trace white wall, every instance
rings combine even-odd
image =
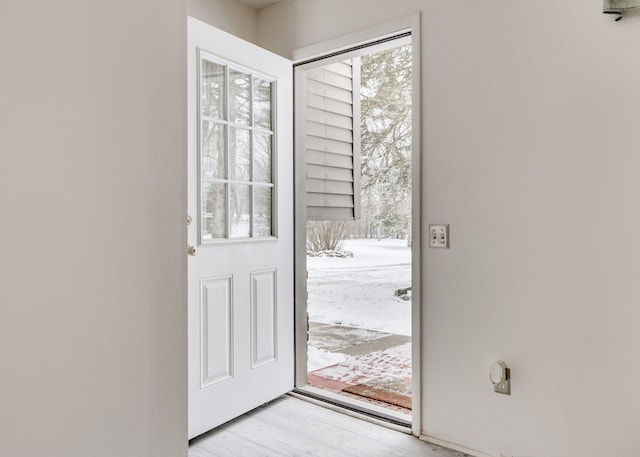
[[[193,17],[250,42],[256,43],[258,38],[258,10],[233,0],[188,0],[188,14]]]
[[[424,265],[424,433],[491,456],[544,457],[633,457],[638,455],[640,418],[640,287],[640,203],[640,134],[640,16],[617,22],[601,14],[601,0],[568,0],[561,2],[515,2],[504,0],[469,2],[338,0],[293,0],[259,13],[260,44],[287,57],[291,50],[420,11],[423,15],[423,167],[425,214],[423,223],[451,223],[451,250],[425,250]],[[512,397],[493,394],[488,378],[488,366],[496,359],[504,359],[513,370]]]
[[[0,215],[0,455],[16,457],[186,457],[186,217],[186,2],[178,0],[112,0],[105,2],[31,0],[0,3]]]

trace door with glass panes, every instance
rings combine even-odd
[[[189,77],[188,226],[189,438],[197,436],[292,389],[294,380],[293,315],[293,182],[291,62],[189,17]]]

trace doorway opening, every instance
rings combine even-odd
[[[412,201],[415,191],[415,136],[413,130],[413,56],[410,32],[351,52],[346,59],[344,55],[315,60],[296,68],[296,145],[305,151],[305,225],[297,228],[297,287],[301,285],[301,239],[304,234],[304,277],[306,328],[304,357],[298,351],[298,386],[303,392],[399,424],[410,425],[413,406],[412,349],[416,346],[412,336],[414,314],[412,291],[413,230],[416,205]],[[304,130],[299,116],[304,108]],[[297,344],[303,341],[297,328]],[[298,327],[301,321],[298,308]],[[298,159],[298,176],[301,169]]]

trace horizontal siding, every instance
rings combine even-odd
[[[312,193],[340,194],[347,195],[353,195],[354,191],[354,187],[352,182],[323,180],[311,178],[307,180],[307,192]]]
[[[334,194],[312,193],[307,192],[307,205],[315,207],[322,207],[345,208],[349,208],[353,209],[353,196],[347,195]]]
[[[348,129],[353,129],[353,120],[351,116],[343,115],[333,112],[311,107],[307,107],[306,115],[308,121],[318,122],[337,127]]]
[[[353,94],[352,90],[341,89],[331,85],[317,81],[309,80],[307,84],[307,89],[308,93],[325,97],[338,101],[350,104],[353,104]]]
[[[308,164],[307,169],[307,178],[320,179],[332,181],[338,181],[353,182],[353,174],[352,170],[343,168],[338,168],[320,165],[316,165]]]
[[[359,138],[354,138],[354,129],[359,132],[359,125],[354,125],[354,103],[359,102],[359,81],[353,81],[354,68],[349,61],[334,63],[306,71],[306,121],[305,125],[306,157],[307,220],[354,220],[356,216],[356,185],[354,153],[354,144],[359,142]],[[358,89],[354,101],[354,86]]]
[[[323,66],[326,71],[330,71],[337,74],[351,78],[352,76],[352,65],[350,61],[343,62],[337,62]]]
[[[351,117],[353,116],[353,108],[352,104],[343,102],[330,98],[315,94],[307,93],[307,106],[329,112]]]
[[[353,152],[353,145],[349,142],[345,142],[308,135],[306,141],[306,147],[313,150],[345,155],[352,156]]]
[[[307,122],[306,129],[308,135],[349,143],[353,143],[353,133],[351,129],[346,129],[332,126],[316,122]]]
[[[317,69],[309,70],[307,74],[308,80],[322,82],[340,88],[352,91],[353,89],[353,82],[351,76],[344,76],[322,68]]]
[[[321,151],[307,150],[307,163],[315,165],[323,165],[331,167],[353,169],[353,158],[350,156]]]
[[[307,220],[314,221],[338,221],[353,220],[353,208],[338,208],[316,207],[308,207],[307,212]]]

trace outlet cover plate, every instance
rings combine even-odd
[[[438,225],[429,225],[429,246],[432,248],[438,248],[449,249],[449,224],[440,224]]]

